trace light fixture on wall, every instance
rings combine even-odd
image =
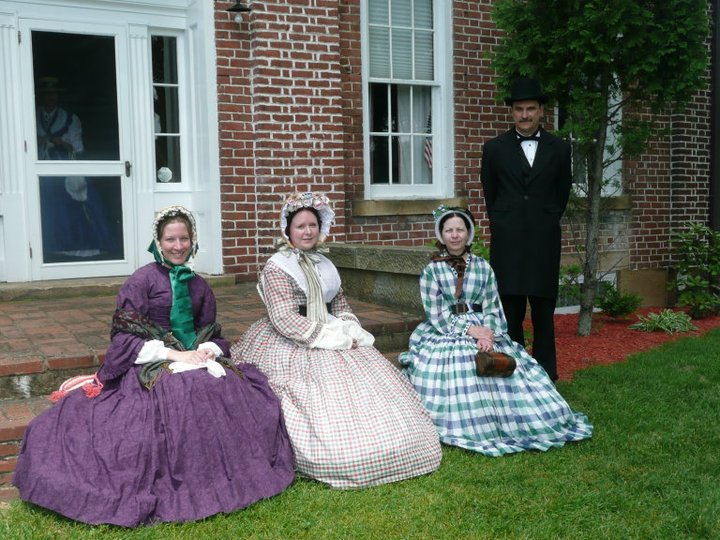
[[[233,6],[227,8],[227,11],[234,15],[234,19],[236,23],[240,23],[242,20],[242,14],[246,13],[251,11],[251,8],[245,5],[238,0],[236,0]]]

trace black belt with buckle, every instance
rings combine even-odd
[[[299,305],[298,308],[298,313],[302,316],[307,316],[307,306],[305,305]],[[331,313],[331,303],[326,303],[326,306],[328,313]]]
[[[475,304],[457,303],[450,308],[453,313],[457,315],[462,314],[469,312],[475,312],[477,313],[482,312],[482,304]]]

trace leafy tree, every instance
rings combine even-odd
[[[707,37],[709,29],[708,0],[496,0],[493,19],[505,33],[494,53],[493,65],[498,74],[499,87],[506,90],[516,77],[525,76],[536,78],[561,107],[565,121],[559,134],[573,140],[575,174],[585,176],[584,221],[586,230],[583,253],[583,279],[580,304],[581,310],[577,334],[590,335],[592,322],[592,310],[597,289],[599,261],[599,239],[602,191],[608,168],[618,160],[640,154],[657,128],[654,119],[656,114],[673,107],[680,109],[698,88],[706,84],[704,76],[708,67]]]

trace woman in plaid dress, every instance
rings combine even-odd
[[[441,449],[437,433],[431,419],[407,379],[372,346],[375,338],[361,327],[343,295],[339,274],[331,261],[317,251],[317,247],[328,233],[334,217],[328,198],[320,194],[307,193],[293,195],[283,207],[280,222],[285,244],[268,260],[257,286],[269,315],[256,322],[231,350],[233,361],[254,363],[268,378],[271,386],[279,397],[295,455],[296,470],[302,475],[328,484],[335,488],[361,488],[405,479],[435,471],[441,462]]]
[[[443,443],[479,452],[489,457],[528,450],[545,450],[591,437],[593,429],[586,416],[571,410],[543,369],[521,346],[510,339],[493,272],[488,262],[470,252],[474,232],[473,217],[468,210],[441,206],[434,213],[436,234],[441,251],[423,271],[420,278],[420,290],[427,318],[411,335],[409,351],[400,355],[400,363],[433,419]],[[511,377],[478,377],[474,358],[478,351],[501,351],[515,358],[517,366]]]

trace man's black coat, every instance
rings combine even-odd
[[[572,183],[570,144],[542,129],[532,168],[528,163],[513,129],[487,142],[483,148],[481,176],[491,232],[490,263],[496,275],[500,294],[536,296],[550,298],[557,298],[561,245],[560,220],[566,208]]]

